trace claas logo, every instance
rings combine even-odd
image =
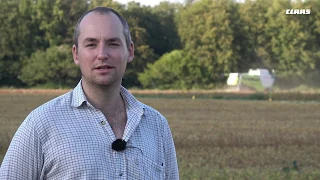
[[[311,9],[287,9],[286,12],[286,14],[311,14]]]

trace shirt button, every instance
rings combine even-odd
[[[139,165],[139,160],[137,159],[135,159],[135,164],[138,165]]]
[[[106,124],[106,120],[105,122],[104,120],[99,123],[104,126]]]
[[[124,173],[120,173],[119,176],[122,176],[123,174]]]

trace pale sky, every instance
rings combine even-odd
[[[184,3],[183,2],[185,1],[183,0],[114,0],[117,1],[123,4],[126,4],[131,1],[140,2],[141,5],[147,5],[154,6],[158,4],[163,1],[176,2]]]

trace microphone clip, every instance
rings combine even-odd
[[[126,144],[127,142],[121,139],[119,139],[115,140],[112,144],[112,149],[118,152],[122,151],[126,149]]]

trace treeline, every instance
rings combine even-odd
[[[155,7],[143,6],[138,3],[132,2],[124,5],[111,0],[0,0],[0,86],[11,87],[73,87],[80,78],[79,68],[74,65],[71,52],[74,28],[77,20],[84,12],[97,6],[107,6],[118,10],[127,20],[130,26],[132,38],[135,44],[135,60],[129,64],[122,84],[129,88],[187,89],[194,88],[213,88],[221,83],[225,83],[225,74],[232,72],[247,72],[249,68],[266,68],[275,70],[277,77],[292,77],[310,80],[320,74],[320,0],[295,1],[285,0],[251,0],[241,3],[231,0],[186,0],[184,4],[163,2]],[[298,14],[286,15],[286,9],[311,9],[311,15]]]

